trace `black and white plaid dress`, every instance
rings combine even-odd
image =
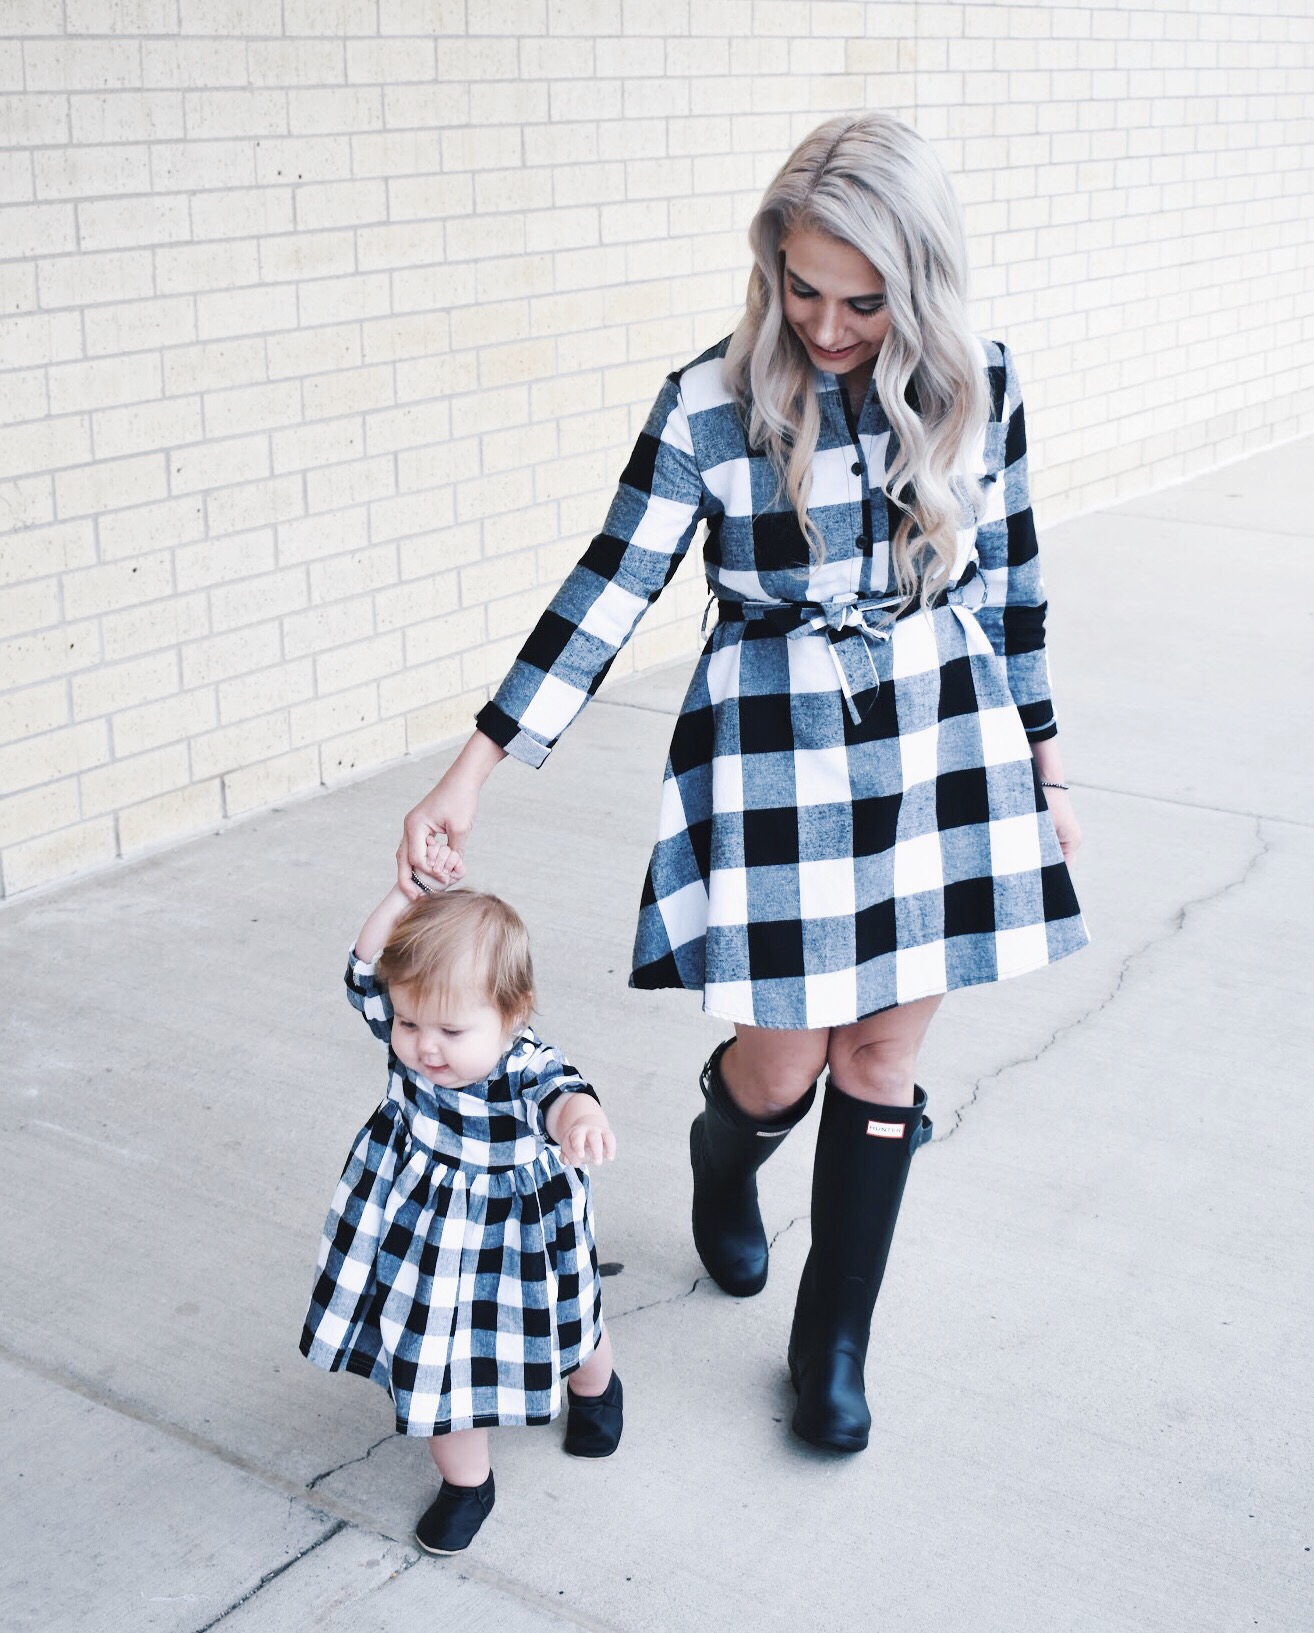
[[[561,1381],[593,1352],[601,1333],[601,1302],[587,1174],[564,1164],[545,1132],[544,1117],[562,1093],[593,1091],[555,1049],[525,1027],[486,1081],[459,1089],[436,1086],[389,1054],[389,1090],[354,1142],[326,1219],[316,1281],[300,1342],[301,1352],[325,1370],[358,1372],[387,1388],[394,1402],[398,1433],[429,1436],[468,1428],[547,1423],[561,1410]],[[370,965],[351,955],[346,976],[348,995],[378,1037],[390,1043],[392,1008]]]
[[[1028,746],[1055,733],[1044,644],[1045,601],[1029,499],[1023,405],[1008,348],[981,340],[992,411],[971,469],[983,484],[985,510],[960,527],[953,585],[933,609],[898,614],[882,480],[896,450],[873,380],[856,419],[835,376],[815,372],[821,422],[808,507],[826,548],[815,562],[767,457],[749,446],[744,421],[724,382],[725,341],[667,379],[625,470],[605,525],[540,619],[494,699],[479,712],[477,725],[514,757],[540,765],[679,564],[700,522],[706,522],[705,570],[720,616],[696,669],[674,732],[661,797],[658,837],[643,889],[631,985],[701,989],[705,1010],[738,1022],[781,1028],[836,1027],[893,1005],[1030,970],[1078,950],[1088,939]]]

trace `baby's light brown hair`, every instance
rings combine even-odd
[[[495,894],[462,888],[426,895],[411,903],[399,917],[375,963],[376,977],[388,988],[405,987],[421,993],[443,996],[480,996],[496,1010],[508,1028],[526,1024],[534,1004],[534,976],[526,927],[517,912]]]

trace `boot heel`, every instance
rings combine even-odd
[[[859,1358],[846,1351],[832,1350],[814,1359],[806,1376],[796,1365],[791,1372],[798,1378],[795,1386],[799,1397],[791,1423],[792,1430],[800,1439],[823,1450],[850,1453],[865,1449],[868,1443],[871,1423],[864,1392],[863,1366]]]

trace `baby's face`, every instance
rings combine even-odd
[[[391,1035],[393,1051],[402,1063],[438,1086],[457,1089],[484,1080],[509,1046],[513,1031],[484,997],[454,994],[440,997],[407,987],[394,987],[389,991],[394,1013]]]

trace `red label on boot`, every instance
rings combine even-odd
[[[868,1120],[866,1131],[869,1136],[891,1139],[897,1139],[902,1138],[904,1131],[904,1125],[900,1123],[893,1123]]]

